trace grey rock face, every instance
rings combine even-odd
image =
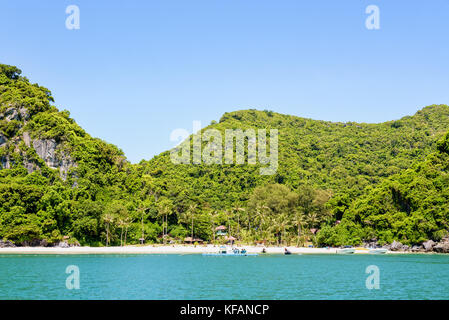
[[[422,244],[422,245],[425,251],[428,252],[433,250],[433,247],[437,244],[434,241],[430,240],[427,241]]]
[[[7,122],[14,120],[20,120],[20,118],[19,113],[17,109],[13,107],[11,107],[7,109],[4,115],[5,118]]]
[[[15,244],[12,242],[8,240],[5,241],[1,240],[0,241],[0,248],[13,247],[15,247]]]
[[[38,139],[33,141],[33,146],[36,152],[39,156],[41,158],[42,158],[49,167],[54,169],[58,167],[59,161],[56,156],[56,149],[57,145],[55,140],[53,139]]]
[[[24,132],[23,135],[23,140],[26,146],[29,147],[31,146],[31,138],[29,132]]]
[[[25,160],[23,162],[24,167],[27,169],[28,174],[29,174],[33,173],[36,169],[36,168],[35,164],[29,161]]]
[[[4,114],[2,114],[2,119],[3,117],[8,122],[13,120],[22,121],[20,120],[25,121],[29,120],[30,116],[27,108],[23,107],[18,108],[16,107],[11,107],[6,110]]]
[[[30,116],[27,108],[23,107],[21,107],[18,112],[19,112],[20,116],[23,121],[25,121],[29,120]]]
[[[68,243],[64,241],[60,242],[59,242],[57,246],[57,247],[64,248],[68,248],[70,247]]]
[[[378,248],[382,247],[378,244],[377,240],[374,239],[369,241],[364,241],[363,243],[363,247],[368,248]]]
[[[1,157],[0,160],[1,168],[4,169],[10,169],[11,166],[9,156],[4,156],[6,157]]]
[[[62,152],[57,153],[58,145],[54,139],[37,139],[32,142],[35,150],[39,157],[44,160],[47,166],[53,169],[59,169],[60,175],[65,180],[69,169],[76,166],[76,163],[68,156],[67,156]]]
[[[434,251],[440,253],[449,253],[449,239],[448,237],[444,237],[440,242],[436,244],[433,248]]]
[[[4,145],[7,141],[7,139],[4,135],[0,133],[0,147]]]
[[[23,132],[22,139],[28,147],[33,147],[38,155],[46,164],[50,169],[59,169],[59,173],[62,179],[66,180],[68,171],[72,168],[78,166],[69,155],[64,154],[59,145],[54,139],[40,139],[32,140],[30,136],[29,132]],[[40,167],[33,161],[28,160],[24,154],[23,166],[27,169],[28,173],[32,173]],[[1,169],[11,169],[11,158],[7,155],[0,158]],[[8,140],[4,135],[0,134],[0,146],[3,146]]]
[[[27,147],[33,147],[38,155],[46,164],[50,169],[58,169],[60,177],[65,180],[68,172],[72,167],[76,167],[77,165],[70,156],[64,153],[58,143],[53,139],[40,139],[32,140],[29,132],[23,132],[23,136],[9,139],[4,135],[0,133],[0,147],[5,145],[7,143],[14,143],[17,147],[21,138]],[[15,120],[25,122],[31,118],[27,108],[16,105],[10,106],[4,113],[0,114],[0,118],[9,121]],[[29,174],[39,169],[39,165],[34,161],[27,159],[27,156],[16,148],[16,152],[20,152],[24,157],[23,164]],[[10,169],[12,165],[12,158],[8,155],[0,158],[1,169]]]
[[[46,240],[33,239],[33,240],[28,241],[24,241],[19,245],[24,246],[29,246],[33,247],[40,246],[47,246],[47,244],[48,244]]]
[[[402,243],[399,242],[395,240],[391,245],[391,246],[390,250],[392,251],[396,251],[403,250],[403,246]]]

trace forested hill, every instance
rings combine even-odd
[[[53,245],[62,241],[93,245],[137,243],[142,236],[148,242],[179,241],[187,236],[199,237],[207,241],[213,240],[214,225],[226,224],[229,233],[246,242],[264,239],[273,242],[297,243],[315,239],[308,230],[321,229],[318,239],[321,243],[341,244],[358,242],[373,237],[386,242],[399,239],[412,243],[426,238],[441,237],[444,231],[447,213],[442,205],[440,211],[434,211],[432,205],[424,201],[426,193],[440,199],[440,187],[433,188],[428,180],[422,180],[430,188],[422,194],[403,181],[407,175],[420,175],[418,163],[428,163],[443,144],[436,144],[449,129],[449,107],[444,105],[430,105],[411,116],[379,124],[341,123],[313,120],[266,111],[248,110],[225,113],[219,121],[202,130],[215,129],[223,133],[228,129],[277,129],[279,133],[278,168],[274,175],[260,175],[259,164],[173,164],[169,151],[135,165],[129,164],[120,148],[91,136],[78,126],[67,111],[58,111],[48,88],[30,82],[17,67],[0,64],[0,239],[10,240],[19,245]],[[408,230],[421,221],[408,217],[416,212],[438,222],[412,236]],[[389,223],[377,223],[384,211],[391,215]],[[445,174],[431,183],[445,186]],[[386,196],[392,190],[398,190],[391,199]],[[375,208],[370,207],[373,200],[377,203]],[[341,219],[341,225],[333,227]]]
[[[60,111],[52,104],[53,100],[51,93],[47,88],[32,83],[25,77],[21,75],[21,70],[13,66],[0,64],[0,162],[1,166],[0,175],[0,239],[9,239],[18,243],[29,244],[41,241],[45,243],[59,242],[65,235],[70,235],[89,242],[99,240],[103,229],[101,218],[107,204],[111,204],[113,200],[123,199],[143,186],[124,182],[133,178],[133,167],[128,165],[122,151],[113,145],[92,137],[79,127],[66,110]]]
[[[213,128],[223,132],[227,129],[279,129],[279,167],[275,175],[265,176],[259,174],[258,165],[198,165],[190,164],[178,165],[171,162],[170,153],[166,152],[150,160],[141,162],[145,173],[151,175],[166,192],[178,199],[185,197],[189,197],[218,209],[230,207],[246,202],[256,186],[271,183],[284,184],[294,189],[306,184],[314,188],[330,190],[333,195],[332,202],[342,209],[363,192],[366,187],[377,184],[384,178],[390,176],[410,167],[417,160],[421,160],[435,149],[436,142],[449,128],[449,107],[445,105],[433,105],[424,108],[412,116],[406,116],[401,119],[378,124],[354,123],[340,123],[308,119],[266,111],[247,110],[225,113],[218,123],[212,124],[202,131]]]
[[[416,162],[411,168],[404,170],[400,173],[382,181],[378,186],[369,187],[363,196],[356,200],[346,214],[341,224],[334,228],[326,227],[321,234],[320,240],[323,244],[340,245],[344,243],[359,243],[364,239],[375,239],[382,243],[390,243],[397,239],[407,245],[419,244],[428,239],[439,241],[448,235],[449,225],[449,133],[438,142],[436,151],[427,156],[425,160]]]

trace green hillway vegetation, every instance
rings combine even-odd
[[[28,81],[17,67],[0,64],[0,239],[13,241],[18,245],[55,244],[65,239],[72,243],[95,246],[137,244],[142,235],[147,243],[165,243],[171,240],[182,241],[185,237],[200,238],[208,242],[222,241],[215,236],[215,227],[225,224],[229,234],[248,244],[263,240],[276,244],[301,245],[309,241],[317,245],[356,245],[375,238],[381,245],[397,240],[405,244],[419,244],[429,239],[438,241],[449,232],[449,108],[445,105],[432,105],[399,120],[376,124],[319,121],[265,111],[247,110],[225,113],[219,121],[204,129],[279,129],[279,167],[275,175],[260,175],[258,165],[239,165],[173,164],[168,151],[140,164],[129,164],[120,148],[88,135],[71,117],[68,111],[55,108],[50,90]]]

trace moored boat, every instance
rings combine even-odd
[[[221,246],[218,251],[217,253],[204,253],[201,255],[206,256],[258,256],[258,254],[256,253],[247,253],[246,249],[239,250],[238,248],[229,249],[224,246]]]
[[[377,248],[373,249],[370,249],[369,252],[371,254],[384,254],[388,252],[388,250],[383,248]]]
[[[339,254],[354,254],[355,250],[354,248],[342,248],[344,249],[340,249],[336,252]]]

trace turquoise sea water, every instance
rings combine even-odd
[[[449,299],[449,255],[294,255],[290,256],[272,255],[253,257],[210,257],[199,255],[0,255],[0,299]],[[70,265],[78,266],[80,273],[80,289],[66,289],[66,268]],[[372,264],[379,268],[380,289],[367,290],[365,282],[369,274],[365,273],[366,268]]]

